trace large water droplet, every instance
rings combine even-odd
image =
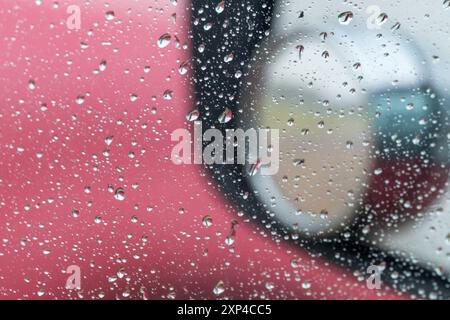
[[[181,63],[178,69],[179,73],[179,74],[183,75],[187,73],[188,71],[188,61],[184,61],[186,62]]]
[[[79,210],[75,209],[72,209],[71,213],[72,217],[77,218],[79,217]]]
[[[402,25],[398,22],[394,24],[391,28],[392,31],[396,31],[396,30],[400,29],[401,26]]]
[[[297,45],[296,48],[298,50],[299,54],[299,59],[301,59],[302,54],[304,51],[304,46],[302,45]]]
[[[107,61],[106,60],[102,60],[99,65],[99,70],[103,72],[104,71],[106,70]]]
[[[209,227],[212,226],[212,217],[209,215],[207,215],[202,218],[202,223],[205,227]]]
[[[195,109],[191,111],[186,115],[186,119],[189,121],[195,121],[199,118],[200,114],[198,110],[196,109]]]
[[[450,0],[445,0],[444,2],[443,0],[443,5],[444,9],[449,9],[450,7]]]
[[[30,90],[34,90],[36,87],[35,81],[32,79],[30,79],[28,83],[28,87]]]
[[[113,136],[107,136],[105,139],[105,144],[107,145],[111,145],[113,141]]]
[[[107,11],[105,14],[106,21],[107,20],[113,20],[115,18],[115,14],[114,11]]]
[[[233,114],[231,110],[227,108],[226,108],[220,116],[219,115],[218,121],[223,124],[226,123],[227,123],[233,118]]]
[[[167,100],[171,100],[173,97],[173,91],[169,89],[168,89],[164,91],[163,95],[163,99]]]
[[[381,13],[376,19],[376,23],[379,25],[383,25],[388,19],[388,15],[385,13]]]
[[[114,197],[116,200],[123,201],[125,198],[125,190],[122,188],[120,187],[116,189],[114,193]]]
[[[352,21],[353,17],[353,13],[351,11],[347,11],[340,14],[339,13],[338,19],[339,23],[343,25],[347,25]]]
[[[232,53],[229,54],[224,57],[224,62],[229,63],[227,62],[231,62],[234,58],[234,54]]]
[[[78,95],[80,96],[77,96],[75,100],[78,105],[80,105],[84,103],[85,99],[86,98],[82,95]]]
[[[157,40],[157,44],[159,48],[163,48],[169,45],[171,40],[171,38],[170,34],[166,33],[165,33]]]
[[[215,9],[216,12],[220,14],[221,13],[224,11],[225,5],[225,1],[222,1],[218,3]]]
[[[218,295],[222,294],[225,290],[224,282],[223,281],[219,281],[215,286],[213,290],[213,293],[218,296]]]

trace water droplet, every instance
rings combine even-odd
[[[169,45],[171,40],[171,38],[170,34],[166,33],[165,33],[158,39],[157,44],[159,48],[163,48]]]
[[[320,35],[321,38],[324,42],[328,36],[327,32],[321,32]]]
[[[388,20],[388,15],[385,13],[381,13],[376,19],[376,23],[381,26],[382,25]]]
[[[212,217],[209,215],[207,215],[202,218],[202,222],[203,226],[208,227],[212,226]]]
[[[76,97],[75,102],[79,105],[83,104],[85,100],[85,97],[82,95],[80,95]]]
[[[235,237],[231,235],[228,235],[225,240],[225,243],[229,246],[233,245],[235,241]]]
[[[204,44],[200,44],[198,47],[198,52],[203,53],[206,47]]]
[[[295,257],[290,260],[290,263],[291,267],[295,268],[299,268],[301,264],[301,258]]]
[[[260,160],[259,160],[255,163],[250,165],[248,172],[249,176],[253,176],[256,175],[260,168],[261,168],[262,164]]]
[[[204,30],[207,31],[211,29],[212,27],[212,23],[206,23],[203,27]]]
[[[288,119],[287,124],[289,126],[293,126],[295,124],[295,120],[293,118],[289,118],[291,119]]]
[[[414,108],[414,103],[408,103],[406,106],[406,108],[409,112],[409,110],[413,110]]]
[[[232,53],[229,54],[224,57],[224,62],[229,63],[227,62],[231,62],[234,58],[234,54]]]
[[[293,161],[293,165],[297,167],[298,166],[302,166],[305,162],[305,160],[303,159],[296,159],[294,160]]]
[[[133,102],[137,101],[138,99],[138,95],[136,94],[130,94],[130,101]]]
[[[220,116],[219,115],[218,121],[223,124],[227,123],[233,118],[233,114],[232,111],[227,108],[225,108],[225,109]]]
[[[107,11],[105,14],[106,21],[107,20],[113,20],[115,18],[115,14],[114,11]]]
[[[216,12],[220,14],[221,13],[224,11],[225,7],[225,1],[222,1],[218,3],[215,9]]]
[[[302,288],[305,289],[310,289],[311,287],[311,286],[310,282],[306,281],[302,283]]]
[[[398,30],[401,26],[402,25],[398,22],[394,24],[391,28],[392,31],[394,31]]]
[[[114,193],[114,197],[116,200],[123,201],[125,198],[125,190],[122,188],[120,187],[116,189]]]
[[[171,100],[173,97],[173,91],[169,89],[168,89],[164,91],[163,95],[163,99],[167,100]]]
[[[107,136],[105,139],[105,144],[107,145],[111,145],[113,141],[113,136]]]
[[[99,70],[103,72],[104,71],[106,70],[107,61],[106,60],[102,60],[99,65]]]
[[[171,22],[175,24],[176,24],[177,18],[177,17],[176,13],[175,13],[171,15]]]
[[[338,19],[339,23],[343,25],[347,25],[352,21],[353,17],[353,13],[351,11],[347,11],[340,14],[339,13]]]
[[[359,69],[361,67],[361,63],[358,62],[354,64],[353,67],[355,70]]]
[[[269,289],[267,290],[272,291],[275,287],[276,286],[272,283],[269,282],[265,284],[266,289]]]
[[[28,87],[30,90],[34,90],[36,87],[35,81],[32,79],[30,79],[28,83]]]
[[[224,282],[223,281],[219,281],[215,286],[213,290],[213,293],[218,296],[218,295],[222,294],[225,290]]]
[[[198,110],[196,109],[195,109],[191,111],[186,115],[186,119],[189,121],[195,121],[199,118],[200,114]]]
[[[236,233],[235,226],[239,223],[235,220],[234,219],[231,223],[231,227],[229,232],[225,240],[225,243],[229,246],[233,245],[236,239]]]
[[[181,63],[178,69],[179,73],[179,74],[183,75],[187,73],[188,71],[188,63],[190,62],[186,61],[182,63]]]
[[[443,5],[444,9],[449,9],[450,7],[450,0],[445,0],[444,2],[443,0]]]
[[[72,217],[77,218],[79,217],[79,210],[75,209],[72,209],[71,213]]]
[[[326,59],[329,58],[329,52],[327,51],[325,51],[322,53],[322,57]]]
[[[304,51],[304,46],[302,45],[297,45],[296,48],[298,50],[299,54],[299,59],[301,59],[302,54]]]

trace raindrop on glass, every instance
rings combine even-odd
[[[215,286],[213,290],[213,293],[218,296],[218,295],[222,294],[225,290],[224,282],[223,281],[219,281]]]
[[[125,190],[122,188],[120,187],[116,189],[114,193],[114,197],[116,200],[123,201],[125,198]]]
[[[106,60],[102,60],[99,65],[99,70],[103,72],[104,71],[106,70],[106,66],[107,64]]]
[[[202,222],[203,226],[208,227],[212,226],[212,217],[208,215],[207,215],[202,218]]]
[[[166,33],[165,33],[157,40],[157,44],[159,48],[163,48],[169,45],[171,40],[171,38],[170,34]]]
[[[353,17],[353,13],[351,11],[347,11],[340,14],[339,13],[338,19],[339,23],[343,25],[347,25],[352,21]]]
[[[383,25],[387,20],[388,19],[388,15],[385,13],[381,13],[376,19],[376,23],[379,25]]]
[[[219,122],[223,124],[227,123],[233,118],[233,114],[232,111],[227,108],[226,108],[219,117],[218,120]]]
[[[195,109],[191,111],[186,115],[186,118],[187,120],[193,122],[191,121],[195,121],[199,118],[200,114],[198,110],[196,109]]]
[[[28,87],[30,90],[34,90],[36,87],[35,81],[32,79],[30,79],[28,83]]]
[[[398,22],[394,24],[391,28],[392,31],[396,31],[396,30],[400,29],[401,26],[402,25]]]
[[[183,75],[187,73],[188,71],[188,61],[184,61],[186,62],[181,63],[178,69],[179,73],[179,74]]]
[[[224,11],[225,7],[225,1],[222,1],[218,3],[215,9],[216,12],[220,14],[221,13]]]
[[[79,105],[83,104],[85,100],[85,97],[81,95],[80,95],[76,97],[75,102]]]
[[[443,0],[443,5],[444,9],[449,9],[450,7],[450,0],[445,0],[444,2]]]
[[[106,21],[107,20],[113,20],[115,18],[115,14],[114,11],[107,11],[105,14]]]

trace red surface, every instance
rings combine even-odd
[[[385,220],[390,221],[389,216],[392,212],[396,212],[407,221],[414,217],[419,212],[421,212],[435,201],[438,196],[444,192],[446,183],[449,175],[449,167],[441,164],[431,162],[424,166],[423,160],[417,159],[410,158],[390,160],[379,159],[372,169],[380,168],[383,172],[378,175],[372,175],[365,202],[371,205],[379,221]],[[409,206],[404,205],[409,202]]]
[[[238,216],[238,212],[214,188],[199,166],[175,166],[170,159],[171,146],[170,134],[174,129],[187,126],[185,115],[193,107],[188,74],[181,77],[177,67],[189,57],[188,30],[188,12],[183,0],[175,6],[167,1],[109,1],[111,7],[106,7],[106,1],[59,1],[59,8],[54,10],[52,0],[38,6],[32,1],[0,0],[0,38],[2,42],[0,53],[0,246],[0,298],[92,298],[90,297],[121,298],[148,298],[216,298],[212,291],[219,279],[224,282],[225,292],[218,298],[379,298],[397,298],[401,296],[385,288],[379,291],[366,289],[365,279],[358,281],[354,275],[320,258],[316,258],[287,242],[277,243],[257,225]],[[64,271],[69,265],[80,265],[82,274],[82,292],[64,289],[67,276]],[[65,26],[68,4],[79,4],[81,8],[81,30],[71,31]],[[166,32],[176,36],[188,48],[175,48],[174,41],[166,48],[157,48],[156,40]],[[233,218],[238,220],[234,249],[224,243]],[[108,190],[108,184],[126,189],[126,200],[118,202]],[[200,221],[207,214],[212,215],[213,225],[207,229]],[[108,68],[96,76],[93,72],[104,58]],[[127,275],[112,283],[107,280],[121,270]],[[173,100],[164,100],[161,94],[168,89],[173,90]],[[289,260],[300,256],[302,265],[293,269]],[[113,9],[117,18],[108,22],[103,14]],[[87,96],[83,105],[76,104],[75,100],[79,94]],[[36,90],[27,89],[30,78],[36,81]],[[104,139],[110,135],[114,136],[112,144],[107,146]],[[130,93],[140,96],[136,102],[130,102]],[[72,208],[80,211],[78,219],[71,215]],[[173,25],[170,16],[177,12],[177,22]],[[312,285],[308,290],[301,287],[306,280]],[[266,288],[266,282],[275,284],[271,291]],[[79,42],[86,42],[89,48],[81,49]],[[103,156],[104,149],[110,149],[110,157]],[[84,193],[84,186],[90,186],[91,194]],[[146,65],[151,67],[150,73],[143,73]],[[101,216],[101,223],[95,223],[95,216]],[[40,107],[44,102],[48,109],[43,112]],[[150,204],[154,209],[150,213],[145,210]],[[113,45],[101,45],[105,41],[111,41]],[[148,236],[147,244],[140,239]],[[128,157],[131,150],[136,158]]]

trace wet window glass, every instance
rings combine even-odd
[[[0,4],[0,189],[0,299],[217,299],[270,300],[301,299],[449,299],[450,255],[449,154],[450,125],[450,0],[416,2],[398,1],[178,0],[88,1],[16,0]]]

